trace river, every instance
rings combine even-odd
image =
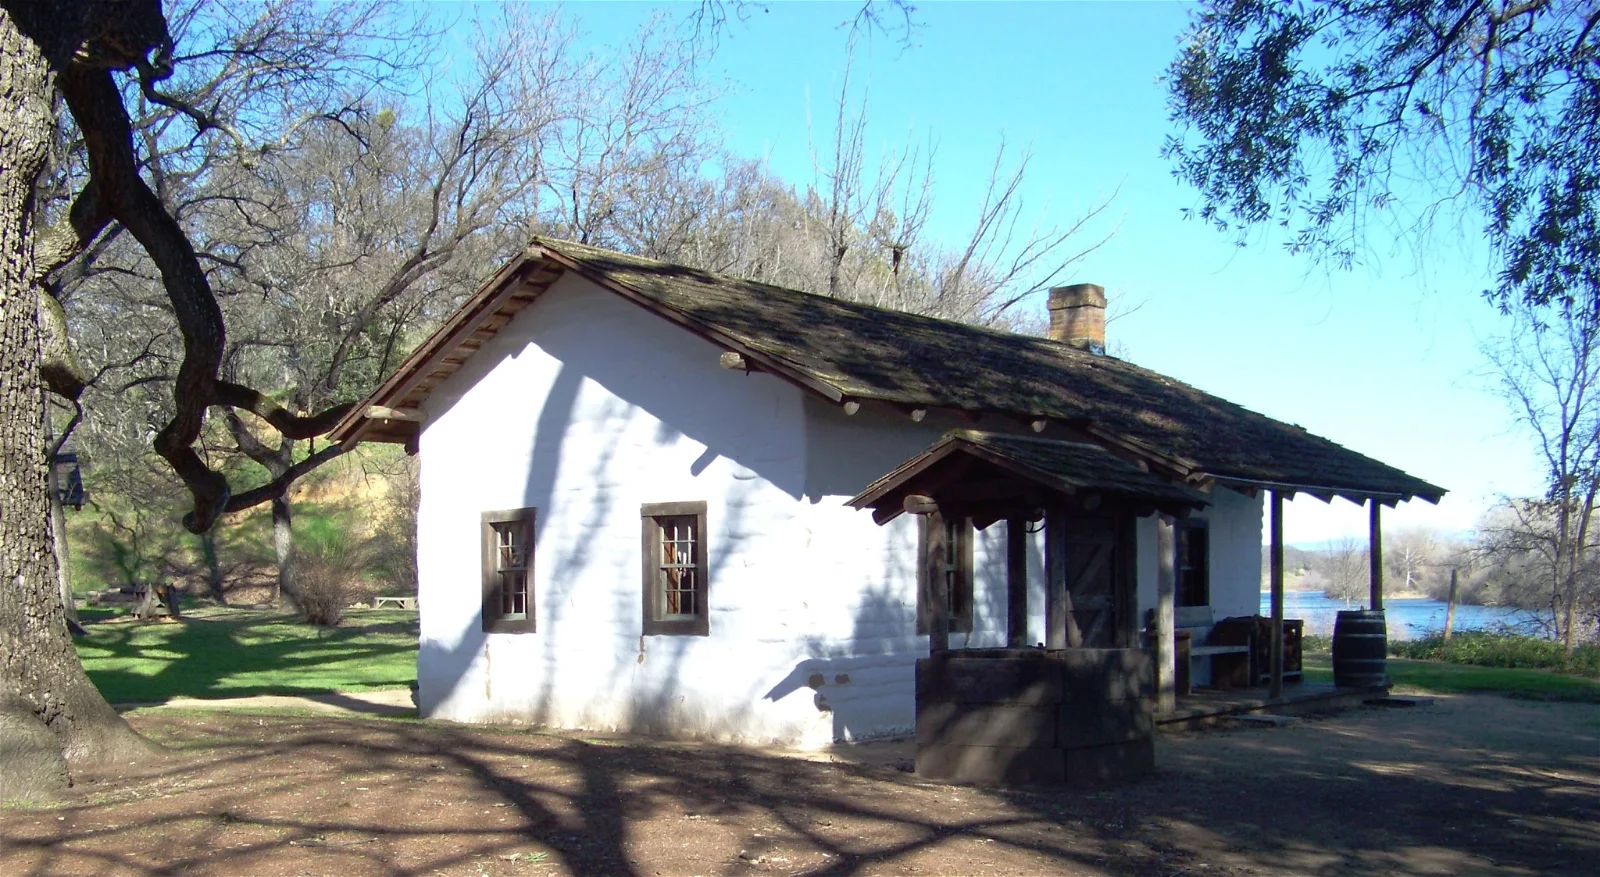
[[[1443,628],[1447,607],[1447,603],[1429,598],[1390,598],[1385,599],[1386,619],[1389,637],[1393,640],[1415,639]],[[1336,615],[1339,610],[1364,608],[1364,605],[1352,605],[1328,597],[1318,591],[1285,591],[1285,617],[1304,619],[1306,634],[1331,635]],[[1518,624],[1527,622],[1529,613],[1509,607],[1491,606],[1457,605],[1453,627],[1457,631],[1498,627],[1502,624]],[[1264,591],[1261,595],[1260,613],[1270,616],[1270,594]]]

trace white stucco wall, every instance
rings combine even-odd
[[[424,715],[464,721],[501,721],[817,746],[833,741],[904,732],[912,726],[912,663],[928,642],[914,633],[916,529],[909,517],[880,528],[842,502],[948,429],[869,408],[855,417],[805,399],[801,391],[774,377],[720,368],[719,348],[571,275],[558,283],[429,397],[421,442],[419,697]],[[712,635],[708,637],[641,637],[640,506],[643,502],[706,501]],[[533,583],[537,633],[482,633],[479,514],[486,509],[537,508]],[[1004,643],[1004,524],[977,535],[974,645]]]
[[[515,722],[806,746],[910,731],[913,719],[913,666],[928,640],[914,633],[916,521],[906,515],[881,528],[843,502],[956,425],[933,416],[918,425],[896,410],[867,405],[853,418],[775,377],[721,369],[719,348],[578,277],[564,277],[429,397],[421,440],[422,482],[418,545],[422,618],[418,679],[423,715],[454,720]],[[705,500],[711,617],[709,637],[641,636],[640,504]],[[480,513],[486,509],[537,508],[533,582],[537,633],[485,634],[481,627]],[[1260,502],[1220,489],[1212,520],[1212,594],[1217,617],[1254,612],[1260,561]],[[952,646],[1003,646],[1005,625],[1004,522],[976,534],[975,631],[952,635]],[[1030,642],[1044,640],[1042,534],[1030,538]],[[1141,520],[1138,571],[1141,611],[1154,603],[1154,527]]]

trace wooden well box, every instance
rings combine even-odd
[[[1012,785],[1095,786],[1135,779],[1154,769],[1154,661],[1149,649],[984,649],[941,652],[916,662],[916,774],[934,780]]]

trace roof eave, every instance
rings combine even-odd
[[[1292,496],[1299,493],[1304,493],[1326,502],[1336,498],[1342,498],[1359,505],[1371,501],[1390,506],[1413,499],[1421,499],[1436,505],[1448,491],[1425,482],[1426,490],[1393,490],[1375,489],[1352,486],[1336,486],[1276,481],[1245,476],[1207,475],[1210,480],[1223,486],[1235,489],[1267,490]]]

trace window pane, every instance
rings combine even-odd
[[[525,568],[525,540],[522,522],[500,522],[493,525],[496,535],[497,550],[496,555],[497,568],[501,570]]]
[[[699,546],[696,516],[671,516],[656,519],[660,535],[660,588],[658,606],[658,620],[680,619],[697,617],[700,611],[696,563]]]
[[[501,572],[501,611],[504,616],[525,616],[527,612],[527,577],[525,571]]]

